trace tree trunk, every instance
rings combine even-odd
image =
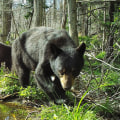
[[[102,47],[102,51],[104,51],[104,46],[106,35],[106,34],[105,30],[106,32],[105,27],[103,27],[103,34]],[[104,2],[104,6],[105,8],[103,9],[104,11],[104,23],[106,23],[106,8],[106,2]],[[99,25],[100,25],[100,24],[99,23]]]
[[[56,21],[56,0],[54,0],[53,3],[53,9],[54,7],[53,12],[53,19],[55,23]]]
[[[66,28],[67,18],[66,10],[67,12],[66,8],[67,2],[66,0],[63,0],[63,14],[62,19],[61,28],[64,29]]]
[[[109,59],[109,61],[111,61],[113,50],[114,34],[114,31],[109,30],[111,31],[110,32],[108,39],[108,41],[107,45],[108,43],[107,47],[108,45],[106,52],[106,59],[110,58]],[[114,22],[114,12],[115,10],[114,3],[112,0],[110,3],[109,15],[110,17],[110,22],[112,22],[110,23]],[[112,28],[112,24],[111,24],[110,29]]]
[[[38,26],[42,26],[43,20],[43,0],[34,0],[34,9],[33,22],[33,26],[36,26],[34,27]]]
[[[83,14],[80,19],[81,19],[81,26],[82,30],[81,28],[82,36],[85,36],[87,31],[86,30],[87,26],[86,25],[86,13],[85,15],[86,11],[86,8],[87,10],[86,4],[81,4],[81,14]]]
[[[73,40],[75,41],[76,45],[78,45],[79,44],[78,39],[77,25],[77,19],[76,6],[76,1],[74,0],[68,0],[68,10],[69,24],[69,33]]]
[[[88,36],[88,14],[85,16],[85,36]],[[88,8],[86,5],[86,13],[88,13]]]
[[[46,5],[45,4],[46,0],[43,0],[43,25],[46,26],[46,13],[45,8],[46,10]]]
[[[3,9],[2,14],[2,31],[1,38],[2,42],[5,42],[7,39],[7,37],[11,29],[11,19],[12,5],[12,0],[2,0],[2,11]]]

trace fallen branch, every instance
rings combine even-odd
[[[95,56],[87,53],[86,55],[85,53],[86,56],[91,57],[97,60],[110,67],[116,70],[120,71],[120,69],[115,67],[104,61],[95,57]]]
[[[0,100],[6,101],[7,100],[14,98],[18,95],[18,92],[11,94],[1,97],[0,96]]]

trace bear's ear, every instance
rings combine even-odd
[[[52,57],[56,58],[57,56],[63,52],[62,50],[55,45],[54,44],[50,44],[50,52],[51,50]]]
[[[86,47],[85,43],[82,43],[76,50],[81,54],[83,55],[86,49]]]

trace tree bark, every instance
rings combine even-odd
[[[34,27],[38,26],[42,26],[43,20],[43,0],[34,0],[34,10],[33,21],[33,25]]]
[[[106,35],[106,34],[105,30],[106,32],[105,27],[103,27],[103,34],[102,47],[102,51],[104,51],[104,46]],[[102,10],[104,10],[104,23],[106,23],[106,7]],[[106,6],[106,2],[104,2],[104,6]],[[100,25],[100,24],[99,23],[99,25]]]
[[[106,59],[110,58],[109,59],[109,62],[112,56],[113,50],[114,34],[114,33],[115,32],[110,30],[110,33],[108,38],[108,42],[107,45],[108,43],[107,47],[108,45],[106,52]],[[113,21],[114,23],[114,12],[115,10],[114,3],[112,0],[110,3],[109,13],[110,19],[111,24]],[[110,27],[111,28],[112,27],[112,23]]]
[[[11,29],[11,20],[12,6],[12,0],[2,0],[2,11],[3,9],[2,14],[2,28],[1,41],[4,42],[7,40],[7,37]]]
[[[66,10],[67,12],[66,8],[67,2],[66,0],[63,0],[63,14],[62,19],[61,28],[64,29],[66,28],[67,18]]]
[[[56,22],[56,18],[57,20],[56,15],[56,0],[54,0],[53,3],[53,9],[54,7],[53,14],[53,18],[54,22]]]
[[[76,5],[76,1],[74,0],[68,0],[68,10],[69,24],[69,33],[71,37],[75,42],[76,46],[77,45],[79,44],[78,39],[77,25],[77,18]]]

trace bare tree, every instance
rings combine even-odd
[[[53,0],[53,20],[56,21],[56,0]]]
[[[43,22],[43,0],[34,0],[34,9],[33,22],[33,26],[42,26]]]
[[[76,1],[74,0],[68,0],[68,10],[69,24],[69,33],[73,40],[75,41],[76,45],[78,45],[79,44],[78,39],[77,25],[77,19],[76,6]]]
[[[67,1],[65,0],[63,0],[63,12],[62,19],[61,28],[64,29],[66,28],[67,18],[67,13],[66,15],[67,9]]]
[[[2,0],[2,35],[1,33],[2,42],[5,42],[7,39],[7,37],[10,31],[11,27],[11,19],[12,5],[12,0]]]
[[[104,45],[106,36],[105,27],[103,27],[103,34],[102,47],[102,51],[104,51]],[[102,10],[104,10],[104,24],[106,21],[106,7]],[[104,2],[104,6],[106,6],[106,2]]]
[[[108,37],[108,39],[107,46],[108,46],[106,50],[106,58],[108,59],[109,57],[109,62],[111,60],[113,51],[113,47],[114,37],[114,31],[113,27],[112,22],[114,22],[114,16],[115,8],[114,3],[112,0],[110,3],[109,13],[111,26],[110,27],[110,33]]]

